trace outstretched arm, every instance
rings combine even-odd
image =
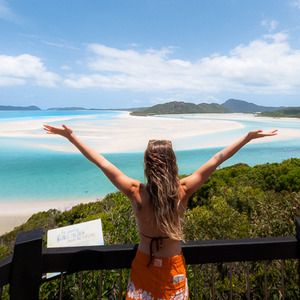
[[[272,131],[268,132],[265,132],[261,130],[252,131],[247,134],[232,144],[222,150],[216,154],[209,160],[191,175],[180,180],[183,187],[187,196],[188,197],[192,195],[208,178],[216,169],[223,162],[231,157],[245,145],[249,142],[254,139],[260,138],[268,136],[273,136],[277,134],[277,130]]]
[[[60,135],[66,138],[89,160],[99,167],[109,179],[119,190],[132,199],[134,193],[139,186],[139,181],[133,179],[127,176],[113,164],[100,154],[99,154],[94,150],[83,143],[73,132],[68,126],[62,125],[62,128],[44,125],[44,130],[49,134],[55,134]]]

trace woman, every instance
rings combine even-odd
[[[62,128],[44,125],[46,132],[50,134],[57,134],[66,138],[80,150],[84,156],[99,167],[115,186],[130,199],[136,217],[140,238],[137,254],[132,264],[131,276],[129,280],[126,299],[188,299],[188,290],[185,264],[181,249],[180,242],[183,238],[181,222],[189,198],[208,178],[219,165],[233,155],[246,144],[254,139],[276,135],[278,130],[267,132],[260,130],[250,132],[215,155],[191,175],[179,180],[175,154],[170,141],[162,140],[150,140],[144,156],[145,175],[147,179],[146,185],[127,176],[101,155],[84,144],[67,126],[63,125]]]

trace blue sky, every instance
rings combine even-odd
[[[247,0],[159,1],[151,0],[70,1],[62,0],[42,1],[34,0],[18,1],[0,0],[0,105],[37,105],[43,108],[62,106],[77,106],[107,108],[147,106],[168,101],[205,102],[214,102],[221,103],[230,98],[242,99],[264,105],[300,106],[300,0]]]

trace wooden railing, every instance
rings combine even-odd
[[[65,272],[66,274],[88,270],[105,270],[129,268],[136,252],[137,245],[122,245],[56,248],[42,248],[42,241],[43,232],[39,230],[20,233],[17,238],[14,249],[13,255],[0,262],[0,300],[2,296],[2,288],[9,283],[9,289],[10,299],[14,300],[19,299],[25,300],[27,299],[31,300],[38,299],[40,286],[43,281],[42,275],[49,272]],[[296,218],[296,236],[282,237],[254,238],[235,240],[190,241],[182,245],[182,250],[187,264],[190,265],[231,262],[259,261],[264,260],[270,261],[280,259],[284,260],[289,259],[298,259],[298,285],[300,290],[300,218]]]

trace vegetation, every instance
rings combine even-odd
[[[228,109],[233,112],[242,113],[254,113],[259,112],[272,111],[280,108],[276,107],[270,107],[258,105],[246,101],[234,99],[228,99],[227,101],[222,104],[222,106],[227,108]]]
[[[280,107],[271,107],[263,106],[241,100],[233,99],[229,99],[222,104],[213,103],[207,104],[209,103],[193,104],[195,103],[175,102],[177,101],[162,104],[158,104],[151,107],[133,110],[132,115],[145,116],[149,115],[168,114],[178,114],[201,113],[246,113],[269,112],[276,111],[280,109]],[[300,109],[300,108],[295,108],[295,110]]]
[[[211,177],[189,200],[184,226],[186,240],[205,239],[218,239],[251,237],[284,236],[295,235],[294,217],[300,215],[300,159],[290,159],[279,163],[259,165],[253,167],[243,164],[239,164],[218,170]],[[33,215],[27,222],[0,238],[0,252],[3,258],[11,251],[17,232],[40,227],[47,229],[81,222],[98,218],[102,219],[105,243],[109,244],[130,243],[138,243],[138,235],[130,203],[126,197],[120,193],[108,194],[102,201],[75,206],[71,210],[63,212],[51,210]],[[234,299],[245,299],[245,273],[248,272],[251,285],[251,299],[262,299],[265,288],[264,284],[266,276],[268,277],[268,291],[270,299],[281,299],[280,293],[281,271],[282,262],[275,261],[271,263],[267,262],[220,264],[188,267],[190,283],[195,285],[191,290],[191,299],[202,292],[204,299],[209,298],[211,281],[213,275],[215,280],[216,299],[227,299],[230,286],[228,274],[232,272],[232,276]],[[119,277],[125,293],[126,283],[130,271],[124,270],[121,274],[117,271],[82,272],[84,291],[83,299],[96,299],[97,285],[100,275],[103,280],[103,299],[115,298]],[[300,299],[300,293],[297,281],[297,264],[293,261],[284,261],[285,281],[285,299]],[[80,299],[76,274],[71,274],[65,279],[64,295],[65,299]],[[58,299],[59,280],[54,280],[43,284],[40,292],[41,299]]]
[[[229,112],[229,110],[216,103],[210,103],[212,104],[204,103],[199,104],[180,102],[175,101],[171,102],[162,104],[158,104],[151,107],[136,110],[130,113],[132,115],[143,116],[151,115],[170,114],[180,114],[201,113],[225,113]]]
[[[260,116],[275,117],[289,117],[300,118],[300,107],[293,107],[289,108],[286,108],[278,110],[277,110],[270,112],[265,112],[260,114]]]

